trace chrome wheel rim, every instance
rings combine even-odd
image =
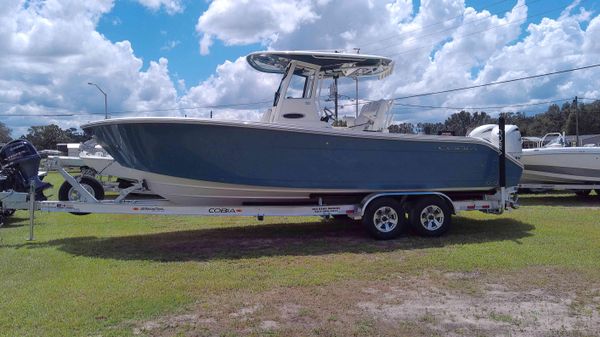
[[[397,227],[399,220],[398,214],[393,208],[388,206],[384,206],[377,209],[373,216],[373,222],[378,231],[385,233],[391,232],[393,230]]]
[[[425,229],[429,231],[433,231],[439,229],[443,225],[444,221],[444,212],[439,206],[435,205],[429,205],[422,210],[420,217],[421,224]]]
[[[81,198],[81,194],[73,187],[71,187],[69,191],[68,196],[69,201],[79,201]],[[81,186],[93,196],[95,196],[94,190],[93,189],[90,185],[86,184],[80,184]]]

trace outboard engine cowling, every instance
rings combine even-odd
[[[522,142],[520,130],[517,125],[505,125],[505,139],[506,153],[518,160],[520,160],[522,153]],[[481,139],[488,141],[496,147],[499,148],[499,126],[495,124],[485,124],[474,129],[466,136]]]
[[[521,134],[518,126],[514,125],[505,125],[505,139],[506,153],[510,155],[516,159],[520,161],[522,153],[522,143]],[[499,147],[499,135],[500,131],[498,126],[495,126],[490,135],[490,142],[497,147]]]
[[[1,190],[6,190],[10,189],[19,192],[29,192],[32,183],[34,184],[36,192],[36,199],[40,200],[45,200],[42,191],[52,186],[42,181],[38,176],[40,163],[41,158],[34,146],[28,140],[19,139],[10,142],[0,149],[0,176],[6,177],[2,183]]]

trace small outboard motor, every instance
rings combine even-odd
[[[42,192],[46,189],[51,187],[52,185],[44,182],[39,178],[38,173],[41,158],[34,146],[26,140],[21,139],[10,142],[0,149],[0,178],[0,191],[12,190],[19,192],[29,192],[32,183],[35,187],[36,195],[36,200],[47,200]]]

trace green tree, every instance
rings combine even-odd
[[[415,126],[411,123],[401,123],[399,124],[393,124],[388,127],[389,132],[392,133],[415,134]]]
[[[589,104],[578,104],[579,124],[579,131],[580,135],[587,134],[596,134],[600,133],[600,101],[596,101]],[[576,112],[573,106],[567,120],[565,130],[568,134],[575,135],[576,133]]]
[[[71,140],[72,142],[77,143],[82,143],[90,139],[90,137],[81,132],[77,131],[77,129],[72,127],[72,128],[67,129],[65,130],[66,134]]]
[[[28,129],[28,133],[23,137],[32,143],[38,150],[49,149],[56,149],[57,143],[64,143],[75,142],[70,136],[69,132],[60,128],[60,127],[54,124],[50,125],[40,126],[33,126]]]
[[[449,116],[444,123],[444,126],[446,130],[454,131],[455,135],[459,136],[463,136],[467,134],[468,130],[472,129],[478,126],[485,124],[490,124],[498,122],[485,112],[475,112],[472,114],[466,111],[460,111],[459,113],[455,113]]]
[[[417,129],[422,133],[430,135],[435,135],[439,133],[441,131],[445,130],[445,125],[442,123],[437,122],[439,123],[418,123],[417,125]]]
[[[12,141],[11,134],[12,130],[5,125],[4,123],[0,122],[0,143],[8,143],[11,139]]]

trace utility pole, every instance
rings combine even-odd
[[[576,146],[580,146],[579,135],[579,129],[578,110],[578,98],[576,95],[575,98],[573,102],[574,107],[575,105],[576,121]]]
[[[105,115],[105,119],[108,119],[107,101],[107,95],[97,84],[90,82],[88,82],[88,85],[91,85],[96,87],[104,96],[104,101]]]
[[[213,117],[213,112],[214,111],[210,110],[210,119],[214,118]]]

